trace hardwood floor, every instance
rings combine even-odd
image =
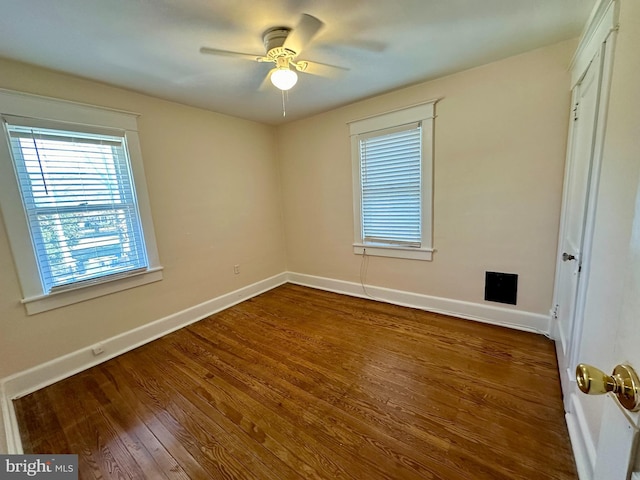
[[[25,453],[78,453],[81,479],[141,478],[158,479],[447,479],[577,479],[565,424],[553,343],[545,337],[293,285],[284,285],[70,378],[15,401]]]

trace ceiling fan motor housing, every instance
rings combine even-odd
[[[274,61],[279,57],[295,57],[297,53],[292,50],[283,47],[285,41],[290,33],[291,29],[284,27],[275,27],[266,31],[263,36],[263,41],[268,58]]]

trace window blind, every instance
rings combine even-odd
[[[362,135],[359,140],[360,152],[362,209],[362,234],[363,242],[417,247],[421,247],[421,127],[419,123]]]
[[[43,287],[45,293],[61,288],[99,281],[103,278],[129,274],[147,267],[148,263],[124,135],[104,135],[11,124],[6,123],[15,169]]]

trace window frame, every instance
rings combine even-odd
[[[29,228],[14,169],[5,123],[2,120],[2,133],[4,137],[0,144],[0,205],[22,292],[21,303],[25,305],[27,314],[31,315],[157,281],[162,280],[162,267],[159,260],[143,165],[137,125],[137,114],[7,90],[0,89],[0,116],[14,116],[31,118],[54,125],[58,128],[83,132],[118,131],[125,137],[148,262],[147,269],[129,275],[99,278],[93,282],[46,293],[43,289],[32,243]]]
[[[434,129],[435,105],[439,98],[422,103],[349,122],[351,145],[354,218],[354,235],[353,252],[356,254],[431,261],[433,257],[433,136]],[[420,247],[382,244],[363,241],[362,216],[362,189],[360,147],[360,138],[377,131],[381,132],[414,123],[420,123],[422,131],[421,158],[421,234]]]

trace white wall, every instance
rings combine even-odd
[[[278,127],[287,250],[288,269],[293,272],[359,283],[362,257],[352,253],[353,219],[350,145],[346,122],[436,98],[442,98],[436,108],[435,132],[434,257],[433,262],[370,257],[366,284],[484,305],[484,276],[486,270],[519,274],[518,310],[548,315],[551,304],[570,98],[568,65],[577,42],[568,41],[429,82],[396,91],[303,120]]]

